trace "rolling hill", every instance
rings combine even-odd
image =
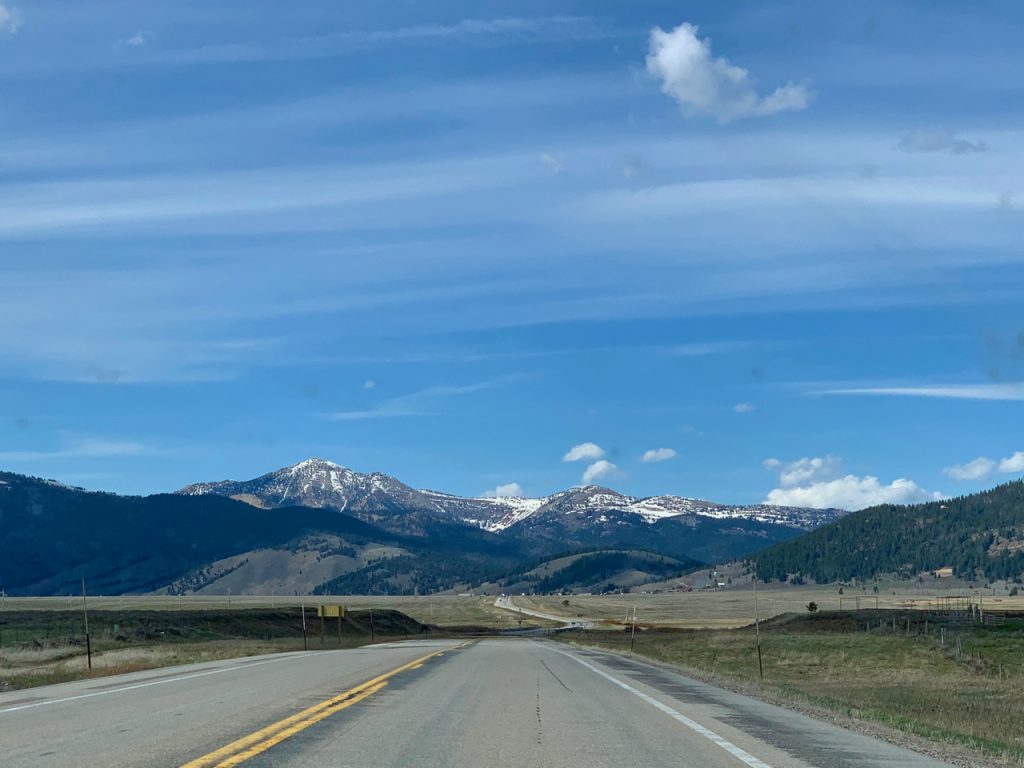
[[[949,566],[957,576],[967,579],[1000,579],[1021,580],[1024,576],[1024,481],[1014,481],[983,492],[952,499],[907,506],[881,505],[856,512],[793,540],[769,547],[752,557],[759,575],[765,579],[807,578],[820,582],[869,578],[883,574],[911,576]]]
[[[469,498],[418,490],[382,473],[361,474],[327,461],[310,459],[247,481],[223,481],[191,485],[174,494],[134,497],[87,491],[47,480],[0,472],[0,587],[12,594],[57,594],[77,591],[86,577],[91,591],[104,593],[149,592],[224,594],[337,592],[406,594],[469,589],[492,583],[527,563],[586,549],[646,551],[672,560],[670,571],[695,561],[710,562],[740,558],[836,517],[840,512],[762,506],[739,507],[674,496],[639,499],[597,486],[574,488],[541,498]],[[649,572],[636,567],[630,585]]]

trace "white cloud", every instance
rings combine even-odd
[[[376,381],[371,379],[364,382],[363,389],[370,390],[376,388]]]
[[[586,442],[574,446],[564,455],[562,460],[565,462],[571,462],[583,460],[592,460],[599,459],[604,456],[604,450],[599,446],[592,442]]]
[[[962,399],[1016,401],[1024,400],[1024,382],[957,385],[935,385],[844,388],[819,391],[815,394],[834,395],[863,395],[920,397]]]
[[[752,403],[738,403],[732,407],[735,413],[740,414],[749,413],[754,411],[755,407]]]
[[[482,494],[484,498],[513,497],[521,497],[525,495],[521,486],[515,482],[504,484],[500,484],[495,489],[486,491]]]
[[[613,473],[617,470],[617,466],[612,462],[602,459],[590,464],[585,470],[582,476],[583,485],[592,483],[598,479]]]
[[[48,451],[0,451],[0,461],[20,463],[61,459],[90,458],[101,458],[135,456],[155,453],[152,449],[139,442],[123,440],[115,440],[99,437],[70,435],[65,433],[60,436],[60,448]]]
[[[743,341],[723,341],[721,342],[698,342],[676,345],[669,349],[669,354],[678,357],[699,357],[723,353],[749,346],[749,342]]]
[[[669,32],[657,27],[651,30],[646,65],[648,73],[660,80],[662,91],[673,98],[686,116],[711,116],[723,123],[736,119],[763,116],[789,110],[803,110],[807,105],[812,93],[804,86],[790,82],[764,97],[758,95],[747,70],[733,65],[724,58],[713,58],[709,39],[699,39],[696,25],[684,23]]]
[[[854,510],[882,503],[905,504],[941,498],[940,494],[929,493],[912,481],[904,478],[898,479],[887,485],[880,483],[877,477],[869,476],[860,477],[849,474],[837,478],[842,461],[839,457],[830,455],[825,457],[802,458],[793,462],[785,463],[773,458],[765,460],[762,465],[769,470],[779,469],[779,486],[768,493],[764,503],[785,506],[797,506],[819,508],[838,508]]]
[[[133,35],[124,41],[125,44],[132,47],[140,47],[145,45],[151,37],[149,33],[143,30],[139,30]]]
[[[959,137],[950,132],[944,131],[915,131],[903,137],[897,146],[901,150],[907,152],[948,152],[954,154],[963,154],[987,151],[987,145],[980,141],[973,142]]]
[[[779,476],[779,483],[784,488],[789,488],[811,483],[816,483],[833,478],[838,472],[841,462],[841,458],[834,456],[803,458],[787,464],[782,469]],[[764,467],[771,469],[780,466],[780,461],[773,468],[765,462]]]
[[[887,485],[880,483],[877,477],[869,476],[859,477],[852,475],[800,487],[777,488],[769,492],[764,503],[783,506],[795,506],[819,508],[837,508],[856,510],[879,504],[910,504],[941,498],[941,494],[928,492],[909,479],[900,478]]]
[[[627,180],[632,179],[640,174],[644,168],[644,161],[640,157],[635,157],[627,160],[623,166],[622,173]]]
[[[539,155],[539,159],[553,174],[560,174],[563,170],[563,165],[561,160],[553,154],[547,153],[542,153]]]
[[[22,23],[19,11],[11,6],[5,5],[0,5],[0,32],[5,32],[11,34],[16,33]]]
[[[393,42],[478,36],[506,36],[518,39],[564,39],[601,37],[607,34],[599,29],[589,17],[561,15],[556,16],[488,19],[465,19],[453,24],[446,25],[433,23],[394,29],[366,30],[355,30],[329,36],[325,39],[349,40],[368,42]]]
[[[457,397],[507,386],[524,377],[515,374],[466,385],[450,386],[437,386],[426,388],[409,394],[387,399],[372,409],[336,412],[325,414],[324,418],[334,421],[355,421],[373,419],[432,415],[426,404],[436,399]]]
[[[979,457],[964,464],[950,466],[943,469],[943,473],[949,477],[956,480],[975,480],[987,477],[996,469],[996,462],[986,457]]]
[[[676,457],[677,453],[674,449],[668,448],[659,448],[646,451],[641,458],[641,462],[648,463],[656,463],[672,459]]]
[[[1017,473],[1024,472],[1024,452],[1018,451],[1013,454],[1009,457],[1003,459],[999,462],[998,471],[1005,473]]]

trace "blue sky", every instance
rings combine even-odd
[[[362,471],[386,471],[413,485],[472,495],[499,489],[540,496],[589,478],[633,494],[677,493],[724,501],[859,505],[969,492],[1024,473],[1021,413],[1024,396],[1024,162],[1023,7],[1017,2],[961,3],[343,3],[63,2],[0,1],[0,467],[101,489],[146,494],[202,480],[251,477],[309,456],[322,456]]]

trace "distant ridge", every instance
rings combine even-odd
[[[801,578],[824,582],[871,578],[884,574],[896,574],[907,577],[948,567],[963,579],[1024,579],[1024,481],[1014,481],[983,492],[952,499],[907,506],[881,505],[854,512],[833,523],[817,529],[799,538],[767,548],[754,556],[758,574],[765,579]]]

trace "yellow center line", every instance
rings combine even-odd
[[[387,680],[365,690],[357,695],[334,708],[320,712],[307,719],[293,725],[256,744],[244,751],[217,763],[217,768],[229,768],[237,765],[269,749],[284,740],[343,709],[348,707],[374,694],[387,686]]]
[[[238,764],[262,752],[331,715],[367,698],[385,687],[388,679],[404,671],[420,668],[426,661],[443,655],[445,651],[435,651],[391,670],[333,697],[258,730],[207,754],[183,764],[180,768],[227,768]],[[463,648],[465,643],[455,649]]]

